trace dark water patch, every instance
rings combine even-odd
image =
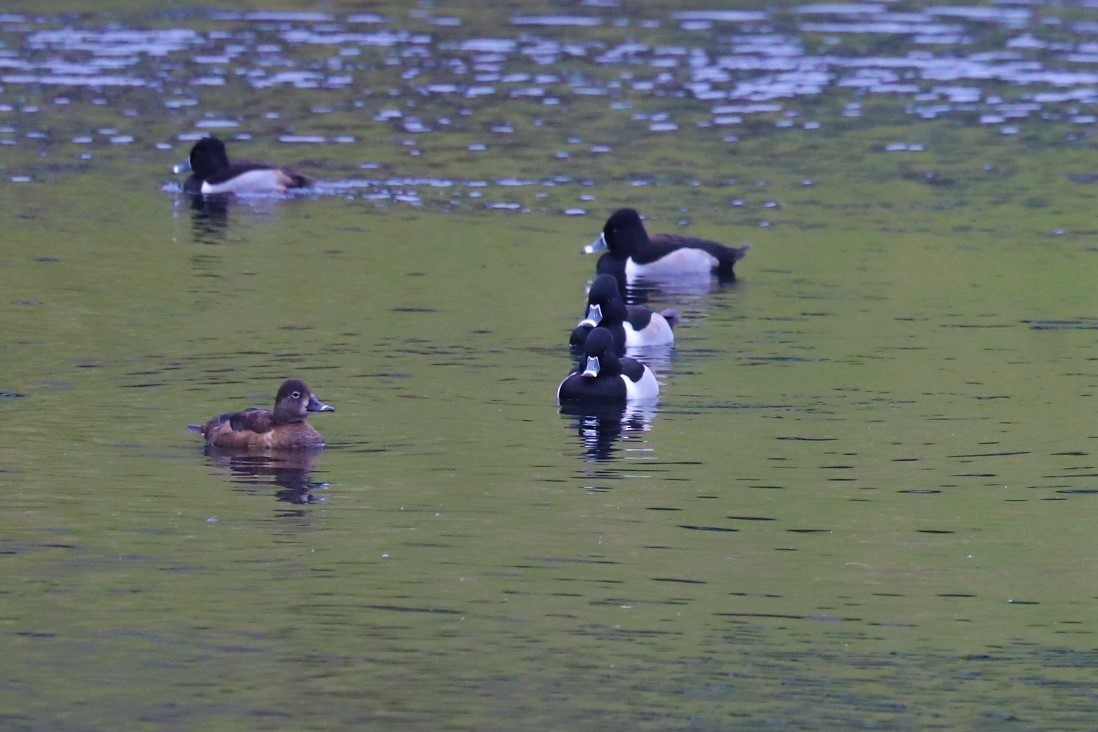
[[[706,581],[680,578],[664,577],[652,577],[652,581],[656,582],[701,585],[710,584]]]
[[[725,518],[732,520],[749,521],[775,521],[776,519],[770,517],[750,516],[726,516]]]
[[[805,534],[817,534],[832,533],[832,530],[828,529],[786,529],[786,531],[790,533]]]
[[[1098,489],[1060,489],[1055,492],[1062,494],[1085,495],[1098,494]]]
[[[11,390],[0,390],[0,399],[14,399],[25,398],[27,394]]]
[[[989,324],[967,323],[945,323],[940,327],[963,329],[1002,329],[1012,327],[1008,324]]]
[[[464,615],[466,611],[440,607],[412,606],[389,605],[383,604],[366,604],[361,607],[368,609],[400,613],[416,613],[450,615]]]
[[[898,493],[907,494],[923,495],[930,494],[938,494],[943,491],[936,489],[902,489],[897,491]]]
[[[925,529],[916,529],[916,533],[929,534],[954,534],[958,532],[951,530]]]
[[[777,355],[773,356],[747,356],[745,365],[752,366],[757,366],[775,363],[810,363],[822,361],[824,359],[785,355]]]
[[[1022,322],[1028,325],[1032,330],[1094,330],[1098,329],[1098,319],[1081,319],[1077,320],[1023,320]]]
[[[617,597],[600,600],[592,600],[589,604],[594,607],[619,607],[630,608],[636,606],[687,606],[691,604],[691,600],[682,599],[643,600],[632,598],[615,598]]]
[[[614,560],[595,558],[566,557],[544,557],[537,560],[547,563],[574,564],[609,565],[616,565],[620,563]]]
[[[992,457],[1014,456],[1031,454],[1029,451],[1001,451],[1003,452],[965,454],[947,455],[946,458],[969,458]]]
[[[718,617],[739,618],[776,619],[799,620],[804,621],[836,623],[849,622],[861,622],[862,618],[830,615],[806,615],[770,613],[728,612],[717,612],[713,614]]]
[[[737,532],[740,530],[734,528],[702,525],[684,524],[679,524],[677,527],[694,531],[714,532],[725,533]]]

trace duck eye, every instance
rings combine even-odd
[[[301,392],[297,391],[295,391],[291,393],[292,398],[297,399],[301,397]]]

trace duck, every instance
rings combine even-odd
[[[246,161],[230,162],[223,142],[218,138],[211,136],[198,140],[192,148],[187,161],[173,167],[173,173],[178,174],[191,170],[191,174],[183,184],[183,191],[192,194],[224,194],[284,192],[288,189],[309,187],[314,183],[310,178],[287,169],[264,163]]]
[[[734,264],[745,257],[750,245],[731,247],[715,242],[693,237],[671,234],[659,234],[649,237],[637,211],[631,208],[620,208],[607,219],[600,236],[581,250],[588,254],[609,250],[598,259],[597,272],[615,275],[623,286],[627,279],[637,276],[659,278],[715,273],[722,279],[729,280],[734,279]]]
[[[557,396],[558,404],[573,403],[614,403],[619,404],[638,401],[655,402],[659,396],[659,385],[651,369],[633,358],[617,356],[614,336],[606,328],[596,327],[589,334],[584,345],[584,354],[578,366],[558,385]]]
[[[203,435],[208,446],[242,448],[257,448],[274,449],[320,447],[324,445],[322,434],[306,422],[309,412],[334,412],[336,408],[319,401],[307,383],[299,379],[289,379],[282,383],[275,398],[275,407],[273,411],[261,408],[248,408],[238,412],[222,414],[203,424],[187,424],[187,430]]]
[[[570,335],[570,345],[582,347],[594,328],[600,327],[610,331],[614,338],[617,356],[626,355],[626,349],[668,345],[674,342],[673,328],[680,320],[678,312],[672,307],[657,313],[641,305],[626,305],[621,295],[617,278],[609,274],[599,274],[593,281],[588,292],[587,304],[584,317]]]

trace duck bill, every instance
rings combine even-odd
[[[605,234],[603,233],[591,243],[583,247],[581,251],[585,254],[593,254],[608,249],[608,245],[605,238]]]
[[[602,319],[601,306],[599,305],[593,305],[588,308],[586,317],[578,323],[578,327],[589,326],[593,328],[598,326]]]
[[[188,160],[174,166],[173,166],[172,170],[173,174],[177,175],[191,170],[191,164],[189,160]]]
[[[314,395],[310,395],[309,401],[306,408],[309,412],[334,412],[335,408],[318,400]]]
[[[583,378],[593,378],[597,377],[600,371],[600,363],[598,357],[588,357],[587,360],[586,367],[582,374]]]

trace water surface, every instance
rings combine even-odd
[[[968,6],[776,5],[764,10],[587,2],[564,6],[330,5],[319,11],[278,3],[236,11],[145,2],[90,12],[64,4],[16,4],[0,16],[0,477],[7,499],[0,517],[1,720],[10,728],[343,728],[367,724],[421,728],[728,728],[1093,726],[1095,653],[1093,400],[1098,319],[1094,225],[1096,30],[1084,3]],[[561,413],[552,401],[595,262],[577,253],[620,205],[641,209],[650,228],[753,246],[736,283],[638,289],[633,296],[683,313],[675,347],[656,361],[663,390],[657,409]],[[226,410],[269,403],[282,378],[300,375],[339,411],[313,418],[330,442],[324,451],[287,456],[206,453],[182,427]],[[287,197],[194,201],[178,193],[170,168],[199,136],[214,133],[238,156],[283,161],[319,178],[315,191]]]

